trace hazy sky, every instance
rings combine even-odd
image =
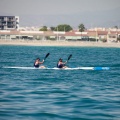
[[[20,16],[20,26],[40,26],[44,25],[49,26],[55,26],[59,24],[68,24],[74,27],[75,27],[82,23],[86,26],[84,27],[111,27],[116,26],[114,25],[120,26],[120,0],[0,0],[0,15],[13,15]]]

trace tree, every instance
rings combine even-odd
[[[63,31],[67,32],[72,30],[73,28],[69,25],[65,24],[62,24],[58,25],[55,29],[55,31]]]
[[[47,31],[47,26],[43,26],[39,31]]]
[[[82,32],[85,31],[85,27],[84,24],[80,24],[78,27],[80,32],[81,32],[81,41],[82,39]]]
[[[118,29],[118,26],[114,26],[114,28]]]
[[[54,31],[56,27],[50,27],[51,31]]]
[[[85,27],[84,24],[80,24],[78,27],[80,32],[81,32],[85,31]]]

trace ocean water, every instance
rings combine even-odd
[[[89,47],[49,47],[27,46],[0,46],[0,120],[55,120],[120,120],[120,48],[111,48]],[[58,59],[62,57],[65,62],[70,54],[73,54],[67,65],[72,68],[77,67],[94,67],[99,66],[106,67],[110,67],[110,70],[71,70],[33,69],[29,69],[29,67],[33,67],[34,60],[38,57],[42,60],[49,51],[50,55],[45,61],[44,65],[51,68],[56,66]],[[24,69],[10,68],[13,67],[28,67],[28,69]]]

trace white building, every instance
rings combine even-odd
[[[19,28],[19,16],[0,16],[0,30],[18,30]]]

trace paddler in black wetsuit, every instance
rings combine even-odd
[[[64,65],[68,62],[63,62],[61,58],[60,58],[57,64],[57,68],[66,68],[68,67]]]
[[[44,63],[44,59],[41,63],[40,61],[40,58],[37,58],[34,63],[34,67],[37,68],[45,68],[45,66],[39,66]]]

